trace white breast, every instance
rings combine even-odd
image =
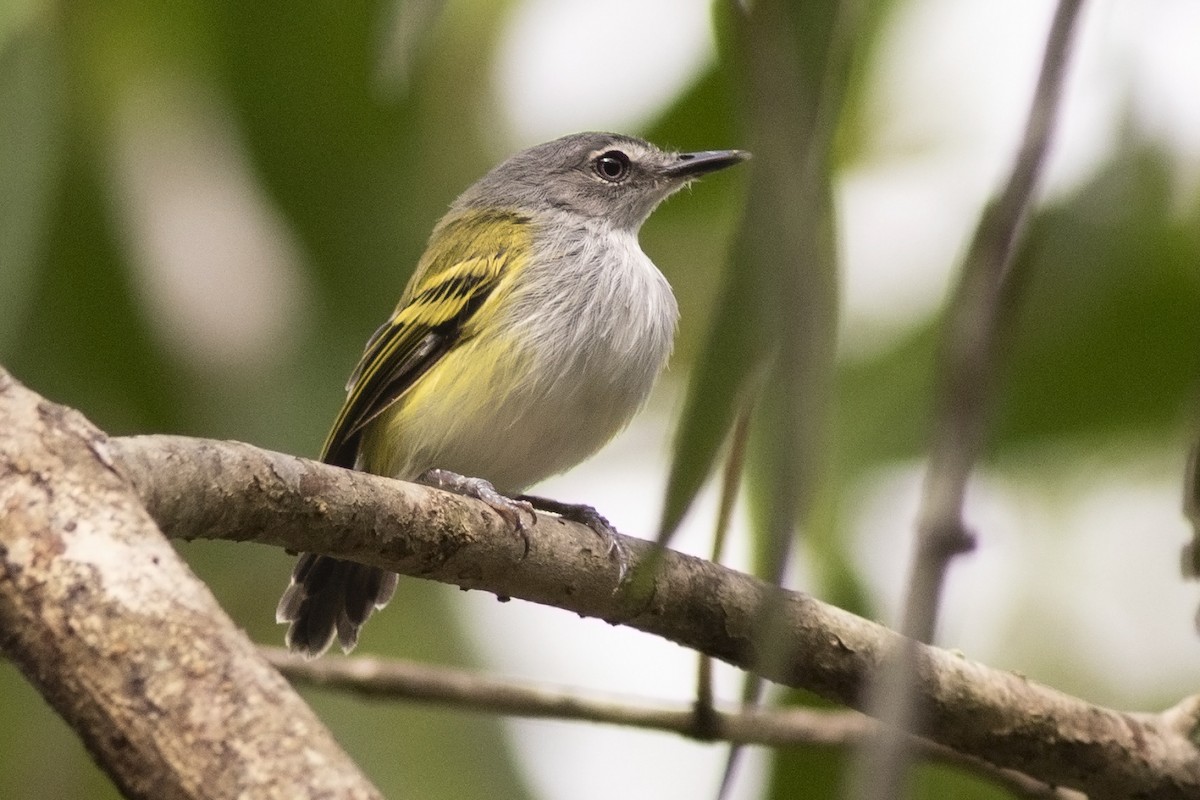
[[[644,402],[670,354],[678,315],[677,305],[669,284],[641,249],[634,234],[605,227],[565,234],[538,244],[542,250],[531,269],[539,270],[512,299],[511,327],[534,366],[529,384],[513,387],[512,402],[506,404],[513,413],[506,447],[523,453],[524,467],[513,466],[515,486],[524,486],[571,467],[594,453],[624,427]],[[511,485],[500,478],[496,485]]]
[[[536,236],[533,262],[525,267],[498,317],[451,351],[401,401],[399,412],[376,424],[367,434],[387,443],[377,462],[366,466],[372,470],[409,480],[434,467],[490,480],[501,491],[516,493],[545,478],[570,468],[599,449],[626,424],[644,402],[670,353],[678,314],[675,299],[666,280],[640,249],[635,234],[596,223],[589,229],[576,217],[550,228],[560,232],[552,237]]]

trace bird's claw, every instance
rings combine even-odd
[[[523,558],[528,555],[531,543],[527,531],[527,525],[522,515],[527,513],[530,527],[536,524],[536,512],[532,503],[520,498],[514,499],[501,494],[488,480],[465,476],[442,469],[429,469],[419,477],[418,482],[437,488],[477,499],[485,503],[521,535],[523,543]]]
[[[580,506],[580,514],[575,520],[585,525],[599,536],[606,545],[606,555],[617,564],[618,571],[618,584],[624,583],[629,569],[629,554],[618,533],[608,520],[590,506]]]
[[[618,586],[624,583],[629,573],[630,555],[620,535],[608,521],[591,506],[583,504],[573,504],[530,495],[521,495],[518,500],[531,503],[533,507],[556,514],[562,518],[583,524],[599,536],[606,546],[605,554],[616,563],[618,571]]]

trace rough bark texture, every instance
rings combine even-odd
[[[412,575],[553,606],[652,633],[784,684],[810,690],[830,700],[862,710],[865,680],[894,652],[900,638],[895,632],[800,593],[784,592],[773,599],[789,637],[764,661],[754,639],[775,589],[760,580],[695,557],[664,550],[652,580],[640,589],[638,567],[654,556],[651,543],[623,536],[635,578],[621,586],[601,540],[587,528],[540,514],[530,530],[527,556],[522,538],[483,503],[420,486],[345,470],[232,442],[154,436],[112,439],[113,454],[169,537],[249,540],[353,559]],[[990,668],[939,648],[919,645],[918,692],[925,719],[917,733],[937,743],[1050,783],[1081,789],[1094,798],[1200,798],[1200,753],[1189,738],[1200,720],[1200,702],[1189,700],[1167,715],[1129,714],[1098,707],[1011,673]]]
[[[668,550],[657,555],[658,570],[643,580],[638,569],[656,556],[650,543],[623,537],[635,578],[623,583],[603,541],[587,528],[542,515],[527,532],[528,543],[485,504],[430,489],[340,469],[239,444],[173,437],[108,439],[77,414],[34,396],[0,373],[0,646],[79,733],[127,796],[148,798],[377,797],[306,707],[265,663],[166,544],[151,518],[171,537],[247,540],[352,558],[401,572],[550,605],[643,630],[858,709],[865,679],[896,651],[896,633],[800,593],[781,593],[749,576]],[[1200,759],[1194,741],[1200,718],[1200,698],[1190,698],[1164,714],[1128,714],[1097,707],[1016,675],[992,669],[936,648],[919,646],[918,697],[927,711],[919,734],[958,751],[1097,798],[1200,798]],[[765,607],[779,610],[783,635],[764,660],[754,638]]]
[[[36,397],[0,370],[0,643],[0,647],[81,737],[95,758],[127,797],[160,800],[208,798],[375,798],[380,796],[282,677],[268,665],[172,549],[110,457],[107,438],[79,414]]]

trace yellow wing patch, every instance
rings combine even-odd
[[[323,446],[322,461],[353,469],[363,427],[399,400],[426,372],[463,339],[465,325],[489,296],[506,290],[527,260],[531,241],[530,218],[516,212],[476,211],[445,220],[435,229],[427,249],[390,319],[372,335],[347,385],[347,397]]]

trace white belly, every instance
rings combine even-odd
[[[372,471],[410,479],[433,467],[490,480],[499,490],[514,493],[583,461],[619,432],[643,403],[670,354],[677,313],[675,300],[666,281],[640,249],[634,235],[609,231],[606,247],[566,248],[559,242],[545,243],[559,259],[539,258],[544,274],[521,285],[538,286],[538,292],[517,288],[511,298],[511,311],[495,328],[504,338],[484,332],[454,349],[402,399],[400,412],[381,422],[388,429],[368,431],[371,438],[390,442],[387,463],[367,465]]]

